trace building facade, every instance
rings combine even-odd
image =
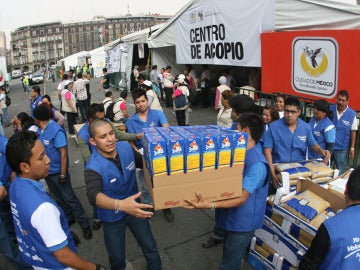
[[[56,64],[58,60],[81,51],[90,51],[128,34],[142,30],[160,23],[166,22],[171,16],[152,15],[136,16],[126,15],[127,16],[106,18],[104,17],[95,17],[90,21],[70,23],[55,22],[21,27],[12,32],[10,41],[11,51],[11,63],[14,69],[20,69],[24,71],[35,70],[48,65]]]
[[[1,31],[0,32],[0,56],[6,56],[6,37],[5,32]]]

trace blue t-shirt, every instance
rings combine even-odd
[[[135,114],[126,121],[126,126],[128,130],[129,133],[141,133],[143,132],[143,128],[156,127],[161,127],[168,123],[167,119],[162,111],[149,109],[147,114],[147,118],[145,122],[140,119],[137,113]],[[142,140],[136,140],[135,143],[138,148],[138,149],[143,148]]]
[[[248,172],[244,177],[242,183],[242,187],[251,194],[258,188],[264,185],[264,181],[266,181],[267,180],[268,168],[265,163],[258,161],[260,162],[257,162],[251,166]]]

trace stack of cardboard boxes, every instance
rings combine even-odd
[[[150,193],[152,197],[155,209],[171,208],[185,205],[184,199],[196,199],[195,192],[201,192],[203,197],[212,201],[223,200],[229,198],[240,197],[242,193],[242,175],[246,149],[247,145],[247,134],[239,132],[223,129],[217,126],[192,126],[190,127],[172,127],[150,128],[144,129],[144,135],[143,139],[144,149],[144,176]]]
[[[302,257],[310,246],[320,224],[314,224],[300,217],[301,215],[293,211],[288,211],[287,202],[294,198],[295,194],[304,194],[305,191],[309,191],[325,200],[332,211],[328,209],[317,216],[323,215],[327,215],[331,216],[338,211],[345,208],[345,201],[343,196],[340,196],[329,190],[309,180],[302,180],[297,183],[296,191],[288,194],[289,190],[285,192],[283,188],[279,188],[274,200],[269,200],[266,210],[265,220],[262,228],[256,230],[252,243],[248,261],[252,265],[257,269],[295,269],[298,265]],[[308,201],[299,199],[299,204],[307,208]],[[283,176],[283,181],[290,182],[286,172]]]

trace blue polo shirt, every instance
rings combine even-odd
[[[162,127],[163,125],[168,123],[167,119],[162,111],[149,109],[147,114],[147,118],[146,121],[143,121],[139,118],[138,113],[135,114],[127,120],[126,125],[127,128],[129,133],[141,133],[143,132],[143,128],[156,127]],[[135,144],[138,148],[138,149],[143,148],[143,145],[142,140],[137,140],[136,139]]]

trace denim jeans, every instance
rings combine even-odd
[[[225,237],[223,247],[223,257],[219,269],[222,270],[232,270],[232,269],[236,270],[240,269],[241,264],[244,257],[246,253],[247,249],[251,242],[251,240],[254,234],[254,231],[246,232],[237,232],[225,231]]]
[[[219,240],[223,240],[225,236],[226,232],[227,231],[221,228],[222,227],[217,226],[216,222],[213,229],[213,232],[212,237],[215,239]]]
[[[152,270],[162,269],[161,261],[156,242],[152,233],[148,219],[140,219],[130,215],[128,215],[119,221],[110,223],[111,222],[103,222],[103,227],[105,244],[109,258],[109,261],[111,266],[111,270],[120,270],[126,268],[125,252],[126,248],[125,239],[127,225],[128,226],[142,251],[147,262],[147,269]]]
[[[7,108],[2,108],[3,117],[4,123],[5,126],[9,126],[10,124],[10,118],[8,113]]]
[[[58,181],[60,173],[54,174],[50,174],[45,178],[49,188],[50,194],[62,209],[64,212],[69,222],[70,221],[76,219],[82,229],[85,229],[90,227],[89,221],[87,216],[82,205],[72,189],[71,180],[68,171],[66,175],[66,180],[64,184],[60,184]]]
[[[346,150],[333,150],[333,158],[336,168],[339,169],[339,173],[340,175],[344,172],[347,159],[348,151]]]
[[[14,267],[14,269],[18,270],[22,270],[33,269],[33,268],[24,262],[20,254],[18,247],[15,245],[13,237],[8,233],[8,229],[5,223],[0,219],[0,253],[9,260],[9,261]]]
[[[136,175],[137,179],[141,186],[141,193],[142,191],[143,200],[145,204],[149,204],[153,205],[153,203],[152,201],[145,182],[144,175],[144,171],[141,169],[137,169],[136,171]]]

